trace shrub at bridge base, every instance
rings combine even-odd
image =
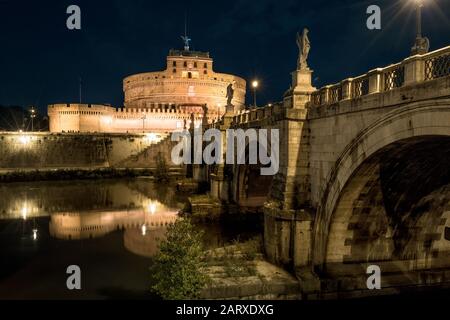
[[[202,249],[202,233],[196,231],[188,219],[179,219],[172,225],[167,228],[166,240],[162,241],[159,247],[159,252],[155,257],[154,264],[151,268],[153,290],[164,299],[169,300],[194,299],[198,298],[200,293],[206,282],[206,276],[200,272],[204,264],[202,261],[203,250]]]

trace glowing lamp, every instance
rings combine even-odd
[[[27,218],[28,213],[28,209],[25,205],[23,208],[22,206],[21,212],[23,220],[26,220]]]
[[[156,211],[156,206],[153,202],[149,207],[149,210],[152,215],[154,215]]]
[[[29,136],[20,136],[19,139],[20,142],[25,145],[29,143],[31,139]]]

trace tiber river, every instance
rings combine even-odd
[[[74,299],[155,298],[149,292],[150,284],[149,268],[152,263],[152,256],[157,252],[159,239],[164,236],[166,226],[177,219],[177,213],[185,205],[185,199],[177,195],[173,187],[165,185],[158,185],[147,178],[127,180],[111,180],[44,182],[0,184],[0,299]],[[255,234],[259,229],[254,222],[196,226],[205,231],[204,243],[209,248],[221,246],[239,238],[243,240]],[[66,268],[71,265],[77,265],[81,268],[82,280],[82,290],[69,291],[66,286]]]

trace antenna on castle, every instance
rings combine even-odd
[[[184,36],[181,36],[182,39],[184,43],[184,49],[185,51],[189,51],[190,47],[189,48],[189,43],[192,39],[189,38],[187,34],[187,13],[185,13],[185,31]]]

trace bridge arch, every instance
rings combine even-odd
[[[376,261],[403,261],[411,268],[427,268],[449,260],[450,245],[443,238],[445,228],[449,226],[450,218],[450,131],[450,99],[444,99],[436,101],[425,101],[408,104],[391,111],[361,132],[344,150],[336,162],[329,176],[327,185],[322,189],[321,200],[314,223],[312,257],[314,268],[324,271],[335,263],[340,265]]]
[[[249,160],[250,144],[249,139],[246,139],[245,146],[244,153],[239,153],[238,148],[235,146],[236,159],[241,159],[245,164],[234,164],[234,200],[241,208],[256,209],[261,209],[269,196],[273,181],[273,175],[261,176],[261,168],[268,166],[260,163],[259,155],[260,153],[269,154],[268,150],[260,145],[258,143],[253,151],[256,151],[258,155],[257,159],[257,163],[251,165]],[[267,149],[271,149],[270,145],[271,143],[269,133]]]

